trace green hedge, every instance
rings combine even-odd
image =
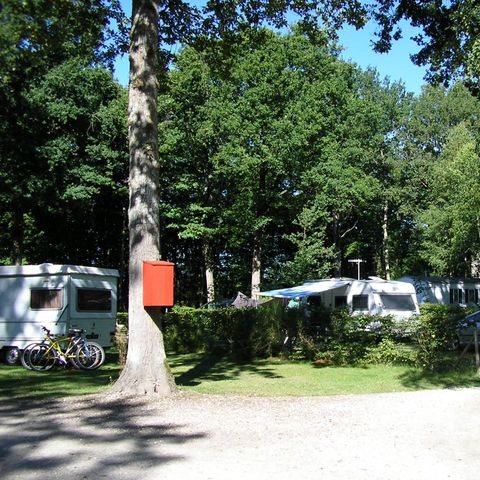
[[[163,330],[166,350],[178,353],[206,352],[232,355],[241,361],[283,354],[292,359],[314,361],[324,364],[347,365],[379,363],[397,363],[417,366],[429,371],[438,370],[446,366],[446,360],[452,364],[452,356],[445,355],[454,343],[457,330],[467,311],[455,306],[445,305],[422,305],[421,314],[403,322],[395,321],[392,317],[370,316],[352,316],[345,310],[330,312],[321,309],[306,311],[302,309],[286,310],[281,303],[273,302],[262,307],[245,309],[225,308],[212,310],[178,307],[163,316]],[[126,326],[127,314],[119,314],[119,323]]]
[[[279,304],[273,303],[256,309],[250,308],[245,309],[225,308],[213,310],[197,309],[186,307],[176,307],[164,316],[164,336],[166,349],[179,353],[184,353],[200,351],[231,354],[240,359],[247,359],[267,357],[276,354],[285,336],[285,331],[288,327],[288,317],[283,306]]]

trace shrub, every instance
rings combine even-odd
[[[318,344],[313,337],[301,331],[300,331],[297,337],[289,355],[289,358],[293,360],[307,360],[311,361],[316,359],[318,356],[318,351],[319,349]]]
[[[118,352],[118,362],[120,365],[124,365],[126,361],[127,352],[128,344],[128,330],[126,325],[117,324],[115,332],[114,343],[117,348]]]
[[[401,364],[414,366],[416,362],[416,352],[411,346],[398,342],[391,338],[386,337],[381,340],[379,344],[368,347],[365,353],[364,362],[367,364]]]
[[[278,352],[280,346],[284,337],[287,323],[284,307],[279,303],[273,302],[267,305],[256,308],[235,309],[234,307],[208,310],[185,307],[175,307],[172,312],[165,315],[164,320],[164,334],[166,349],[180,353],[203,351],[214,353],[221,353],[232,354],[237,358],[243,360],[259,357],[266,357]]]
[[[394,337],[394,327],[395,323],[392,317],[375,316],[369,315],[352,316],[346,309],[332,311],[328,335],[322,348],[319,348],[316,355],[317,359],[323,359],[328,361],[337,365],[354,365],[366,361],[367,355],[382,339]]]
[[[206,340],[205,331],[208,327],[207,317],[210,311],[188,307],[174,307],[172,311],[165,314],[162,318],[164,340],[166,349],[179,353],[188,353],[202,350],[206,348]]]
[[[412,331],[412,335],[418,347],[418,351],[416,361],[418,366],[429,371],[435,371],[441,369],[444,365],[444,351],[451,348],[455,341],[458,329],[465,315],[465,311],[458,306],[448,305],[425,304],[421,306],[420,315],[413,318],[411,323]]]

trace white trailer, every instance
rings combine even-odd
[[[0,266],[0,348],[4,354],[4,358],[7,363],[15,363],[20,351],[30,343],[42,340],[43,336],[41,327],[45,325],[53,334],[64,334],[71,328],[85,329],[88,338],[105,347],[110,346],[115,329],[117,308],[117,282],[119,275],[117,270],[92,267],[67,265],[42,264],[21,266]]]
[[[376,277],[371,277],[367,280],[357,280],[349,278],[341,278],[325,279],[307,282],[299,286],[283,289],[260,292],[261,296],[290,299],[298,299],[302,302],[313,302],[318,299],[325,306],[330,309],[347,307],[353,315],[369,314],[374,315],[391,315],[400,320],[419,313],[419,309],[413,285],[405,282],[389,281]]]
[[[414,286],[416,292],[418,303],[423,304],[425,303],[458,305],[464,307],[480,305],[479,299],[480,295],[480,279],[476,278],[458,278],[438,277],[416,276],[404,276],[398,280],[410,283]]]

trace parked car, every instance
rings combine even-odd
[[[479,343],[480,341],[480,310],[464,317],[464,321],[461,327],[457,333],[457,346],[463,347],[473,341],[474,330],[476,327]]]

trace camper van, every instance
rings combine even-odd
[[[331,309],[347,307],[353,315],[391,315],[397,319],[405,319],[419,312],[414,286],[405,282],[389,281],[376,277],[369,277],[369,280],[357,280],[350,278],[338,278],[309,281],[299,286],[283,289],[262,292],[258,295],[276,298],[297,299],[302,303],[311,300],[319,299],[324,306]]]
[[[458,305],[464,307],[469,307],[479,305],[480,283],[480,279],[476,278],[458,278],[438,277],[416,276],[404,276],[398,280],[409,283],[414,286],[419,304],[425,303]]]
[[[115,328],[117,305],[117,282],[119,275],[117,270],[92,267],[67,265],[42,264],[21,266],[0,266],[0,348],[7,364],[14,364],[18,358],[19,352],[29,344],[43,339],[41,326],[46,326],[53,334],[64,334],[71,328],[85,329],[88,338],[105,347],[110,346]]]

